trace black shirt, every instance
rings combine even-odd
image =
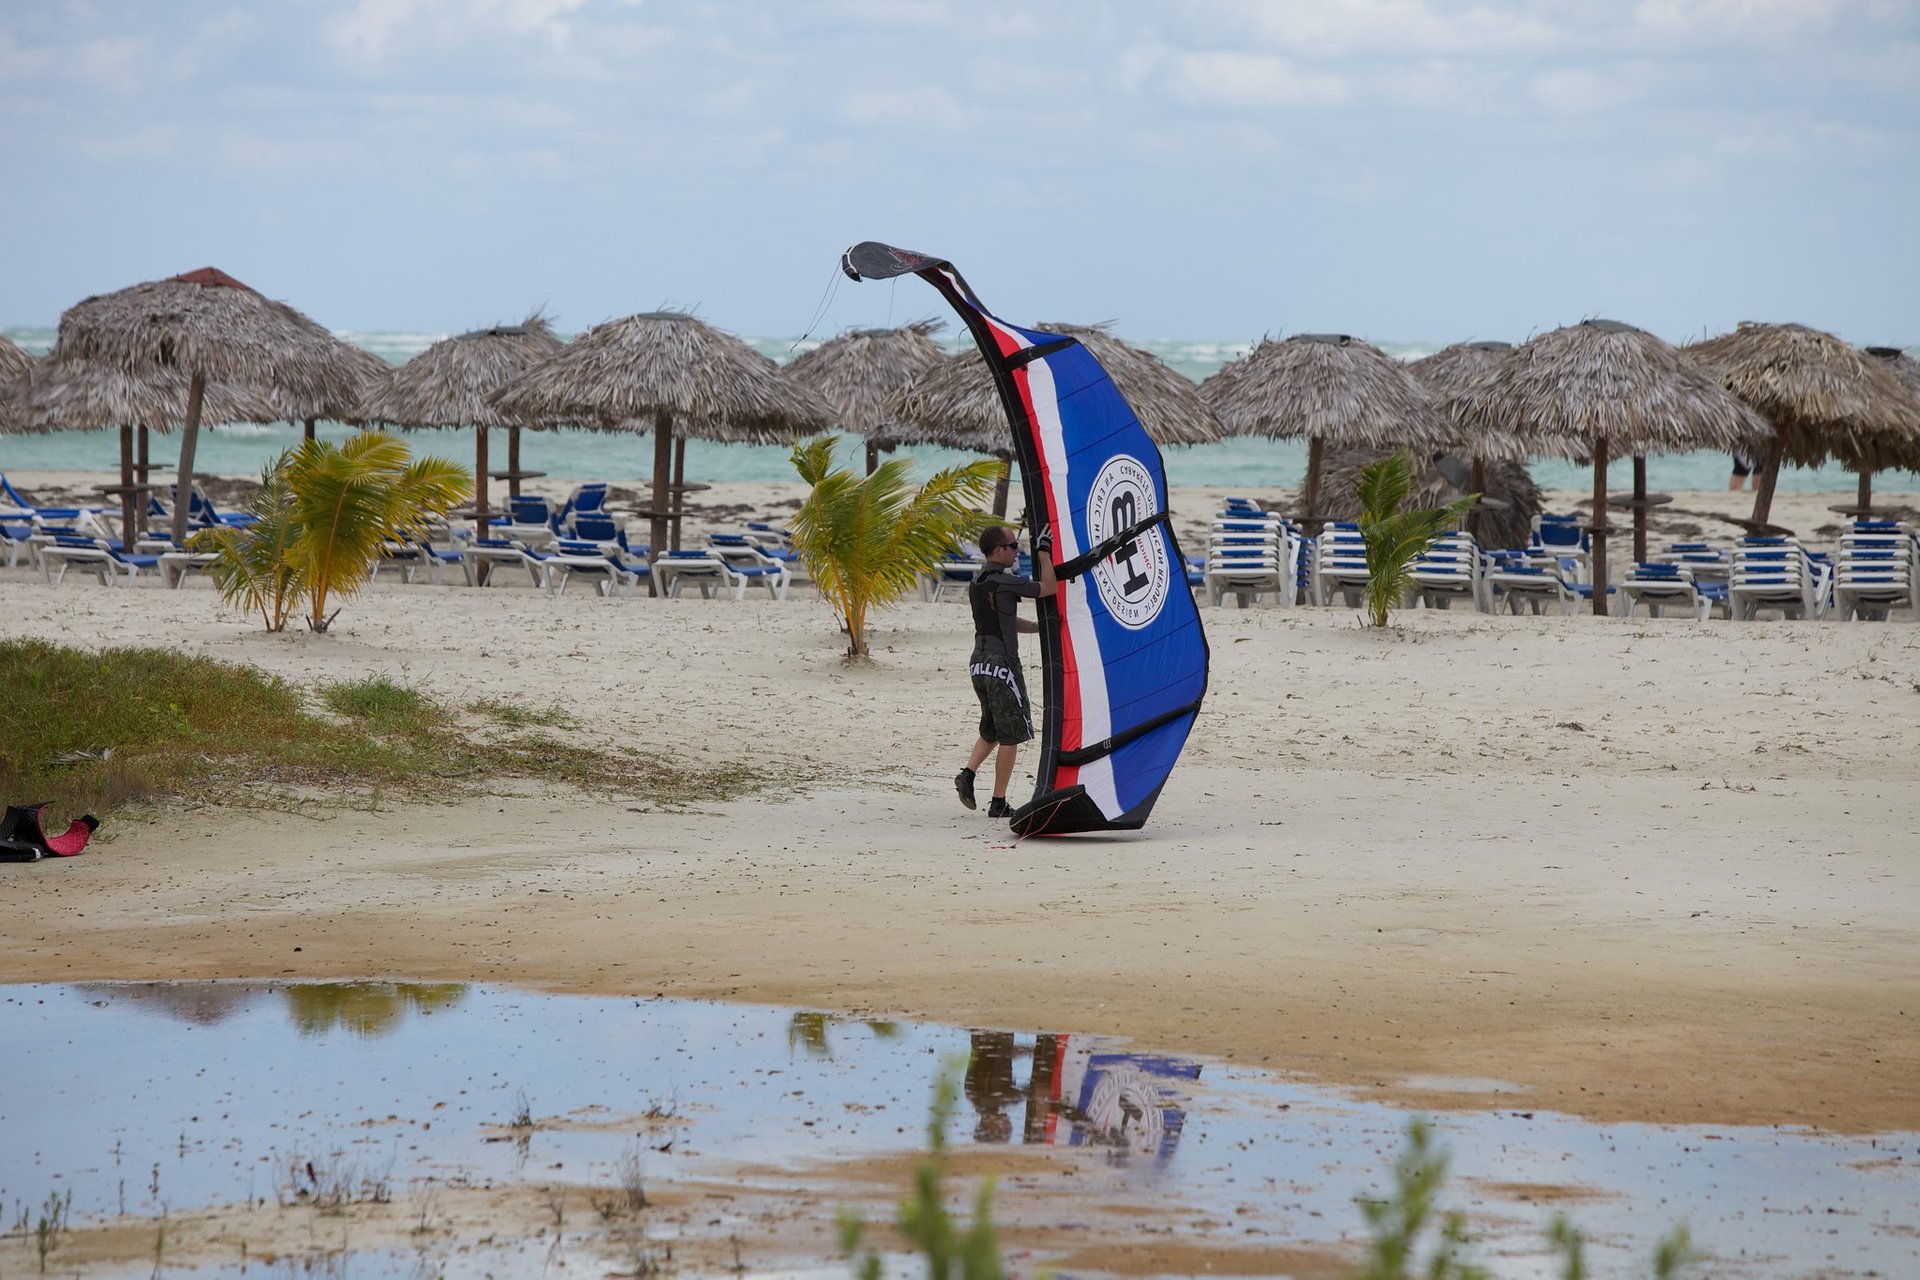
[[[1001,644],[1007,658],[1018,661],[1017,629],[1017,606],[1020,598],[1038,598],[1041,593],[1040,583],[989,562],[976,576],[968,587],[968,598],[972,609],[976,639],[994,639]]]

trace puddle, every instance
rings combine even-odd
[[[931,1084],[944,1062],[969,1060],[949,1137],[957,1153],[1053,1153],[1069,1178],[1005,1177],[999,1218],[1088,1236],[1124,1228],[1091,1215],[1096,1200],[1154,1216],[1142,1230],[1272,1245],[1349,1243],[1361,1236],[1354,1195],[1382,1190],[1408,1114],[1275,1076],[1073,1034],[986,1032],[746,1006],[558,996],[459,985],[185,983],[0,986],[0,1226],[16,1235],[50,1200],[69,1198],[74,1219],[162,1218],[220,1206],[252,1206],[267,1217],[326,1196],[468,1196],[558,1185],[615,1189],[642,1170],[649,1186],[702,1183],[782,1194],[806,1185],[826,1204],[816,1225],[830,1240],[832,1205],[862,1196],[884,1206],[906,1186],[862,1182],[862,1174],[923,1146]],[[1566,1211],[1588,1235],[1596,1273],[1644,1274],[1655,1240],[1684,1220],[1723,1276],[1920,1275],[1920,1134],[1841,1139],[1792,1130],[1594,1124],[1534,1110],[1498,1081],[1430,1081],[1426,1085],[1493,1094],[1500,1109],[1444,1114],[1436,1127],[1453,1160],[1443,1203],[1469,1211],[1480,1259],[1502,1277],[1553,1274],[1538,1242],[1553,1214]],[[342,1227],[342,1245],[307,1258],[298,1275],[544,1275],[567,1236],[504,1232],[437,1253],[352,1240]],[[752,1237],[765,1224],[721,1208],[708,1220],[660,1230]],[[51,1266],[51,1274],[148,1274],[161,1266],[128,1258]],[[241,1257],[192,1274],[260,1274]],[[1050,1188],[1078,1186],[1098,1195],[1071,1203]],[[806,1274],[846,1275],[844,1265],[819,1260]]]

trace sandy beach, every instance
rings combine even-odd
[[[1380,633],[1343,608],[1204,609],[1214,666],[1208,706],[1147,830],[1122,837],[1019,841],[955,803],[950,780],[972,735],[962,608],[913,600],[878,614],[871,664],[847,666],[829,609],[807,590],[782,603],[549,597],[522,584],[485,590],[382,582],[346,607],[331,635],[269,634],[222,607],[204,579],[177,591],[45,585],[25,567],[5,571],[0,633],[89,645],[167,644],[316,683],[382,672],[458,705],[484,696],[566,708],[598,739],[646,757],[760,761],[801,782],[751,799],[653,813],[617,797],[509,792],[452,807],[387,796],[375,811],[336,809],[316,817],[211,809],[116,818],[81,859],[8,869],[0,980],[394,977],[765,1002],[986,1027],[1091,1031],[1351,1087],[1363,1095],[1437,1109],[1495,1106],[1490,1081],[1522,1089],[1527,1106],[1602,1120],[1812,1126],[1848,1133],[1920,1129],[1920,902],[1912,859],[1920,816],[1920,633],[1911,624],[1504,616],[1404,610]],[[792,486],[717,486],[707,511],[780,513]],[[1845,496],[1783,493],[1774,519],[1812,535]],[[1747,509],[1749,495],[1682,493],[1662,515],[1678,524]],[[1204,521],[1218,494],[1177,493],[1183,527]]]

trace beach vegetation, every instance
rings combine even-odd
[[[444,724],[449,713],[422,691],[398,683],[383,674],[363,678],[321,686],[319,693],[322,704],[337,714],[367,722],[385,732],[414,732]]]
[[[998,1280],[1007,1274],[999,1249],[998,1235],[991,1212],[996,1180],[984,1178],[975,1194],[971,1223],[958,1219],[946,1208],[947,1132],[960,1092],[960,1064],[950,1063],[937,1078],[928,1121],[928,1151],[915,1167],[911,1191],[901,1203],[894,1224],[911,1247],[926,1260],[926,1275],[951,1280]],[[880,1280],[885,1266],[879,1253],[865,1246],[865,1220],[852,1210],[843,1210],[839,1218],[840,1245],[853,1262],[853,1274],[860,1280]]]
[[[414,458],[407,443],[390,434],[368,429],[340,444],[313,438],[286,452],[264,475],[261,489],[248,509],[257,519],[249,526],[196,533],[191,546],[216,553],[212,575],[227,602],[261,615],[267,631],[283,631],[296,599],[304,602],[307,625],[315,632],[327,631],[340,604],[372,581],[390,540],[411,541],[425,537],[429,527],[472,493],[472,474],[459,464],[433,456]]]
[[[792,464],[811,490],[790,522],[794,549],[806,564],[820,594],[832,605],[848,638],[848,657],[868,656],[867,624],[870,611],[902,599],[916,588],[922,575],[953,555],[959,542],[977,534],[991,518],[977,510],[990,499],[1004,464],[989,458],[941,470],[917,488],[911,482],[913,464],[909,458],[888,459],[867,475],[835,464],[834,453],[839,436],[825,435],[794,446]]]
[[[571,741],[542,730],[521,731],[494,717],[467,716],[382,675],[308,689],[255,668],[161,648],[76,649],[38,640],[0,640],[0,721],[15,729],[0,739],[0,792],[19,802],[51,803],[56,813],[106,813],[136,805],[169,801],[302,810],[400,790],[419,801],[452,801],[490,788],[496,779],[516,778],[673,808],[728,799],[799,780],[765,765],[681,766],[597,741]]]
[[[1451,529],[1479,498],[1475,493],[1438,508],[1406,508],[1413,487],[1414,471],[1411,454],[1404,449],[1363,467],[1355,488],[1362,510],[1358,523],[1366,552],[1368,579],[1364,600],[1369,625],[1382,628],[1388,626],[1391,610],[1401,604],[1411,580],[1412,566],[1426,546],[1436,537]]]
[[[1418,1116],[1407,1124],[1405,1142],[1391,1169],[1391,1185],[1383,1196],[1355,1198],[1369,1231],[1365,1257],[1352,1280],[1490,1280],[1491,1272],[1468,1258],[1470,1243],[1465,1214],[1438,1205],[1450,1157],[1436,1143],[1431,1124]],[[960,1063],[950,1063],[937,1078],[929,1117],[927,1154],[915,1167],[911,1189],[900,1205],[895,1225],[912,1249],[926,1260],[926,1275],[968,1280],[1008,1275],[999,1253],[998,1233],[991,1217],[995,1181],[985,1178],[976,1193],[971,1224],[962,1224],[946,1209],[947,1133],[959,1094]],[[1659,1243],[1651,1261],[1652,1280],[1684,1280],[1706,1258],[1693,1245],[1683,1223]],[[886,1269],[881,1255],[865,1245],[866,1223],[854,1210],[842,1209],[838,1219],[841,1248],[851,1261],[854,1280],[878,1280]],[[1588,1280],[1584,1237],[1564,1215],[1557,1215],[1547,1231],[1547,1243],[1560,1262],[1559,1280]]]
[[[189,550],[214,553],[215,558],[208,571],[225,600],[247,612],[259,614],[267,632],[283,632],[302,595],[301,579],[290,554],[295,528],[295,503],[285,470],[287,454],[283,453],[263,470],[260,486],[246,507],[253,520],[245,526],[218,526],[195,533],[187,543]]]

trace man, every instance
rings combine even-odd
[[[1018,653],[1017,634],[1038,632],[1038,624],[1018,617],[1019,599],[1054,597],[1057,586],[1052,563],[1050,534],[1042,534],[1037,546],[1038,580],[1025,578],[1014,571],[1018,553],[1015,532],[1003,526],[990,526],[978,536],[985,563],[967,590],[976,637],[969,672],[981,709],[979,735],[966,765],[954,779],[959,798],[965,808],[975,809],[974,777],[990,752],[996,752],[993,796],[987,813],[990,818],[1010,818],[1012,811],[1005,798],[1019,744],[1033,737],[1030,708]]]

